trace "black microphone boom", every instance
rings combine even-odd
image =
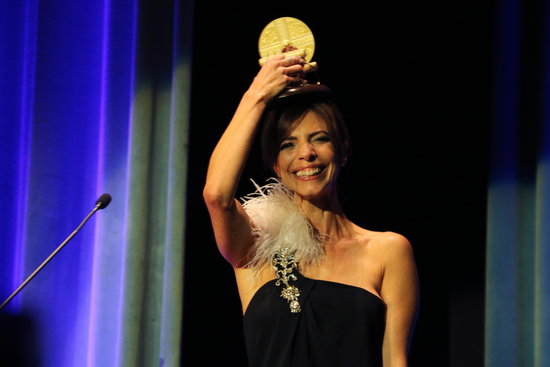
[[[111,200],[111,194],[105,193],[99,197],[100,198],[96,201],[96,205],[93,209],[84,219],[79,225],[58,247],[35,269],[15,291],[0,305],[0,310],[4,308],[8,303],[12,299],[25,287],[50,260],[72,239],[84,225],[95,212],[100,209],[103,209],[108,206]]]

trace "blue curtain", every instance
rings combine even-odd
[[[485,366],[535,367],[550,366],[550,7],[547,1],[498,0],[496,4],[495,59],[491,178],[489,190],[487,237],[487,258],[485,332]]]
[[[106,191],[114,197],[107,209],[98,212],[77,235],[2,311],[2,322],[17,327],[9,331],[0,326],[2,341],[12,343],[0,349],[2,361],[11,358],[42,366],[179,366],[180,359],[185,208],[185,192],[189,103],[192,2],[174,0],[153,2],[133,0],[64,1],[10,0],[0,2],[0,188],[4,198],[0,218],[0,303],[76,228],[95,205],[96,198]],[[18,334],[17,320],[24,320],[26,335]],[[25,351],[17,350],[18,342],[24,343]]]

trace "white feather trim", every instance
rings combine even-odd
[[[276,179],[271,179],[275,182],[259,187],[252,179],[257,191],[243,198],[243,207],[253,222],[253,234],[257,237],[247,266],[258,271],[267,263],[271,263],[273,254],[283,248],[296,251],[295,258],[301,265],[305,266],[317,263],[324,254],[323,246],[319,236],[294,201],[292,192]]]

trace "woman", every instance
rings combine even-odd
[[[406,238],[396,233],[369,231],[354,224],[344,215],[337,196],[337,177],[347,158],[349,139],[336,107],[329,101],[312,94],[308,98],[276,97],[287,87],[304,83],[304,60],[296,57],[287,58],[279,54],[265,63],[242,98],[235,114],[212,154],[203,194],[210,214],[216,240],[221,254],[234,268],[244,315],[244,334],[250,366],[407,366],[408,348],[417,311],[418,299],[417,275],[412,249]],[[242,203],[234,198],[241,174],[260,124],[265,120],[264,143],[264,155],[279,179]]]

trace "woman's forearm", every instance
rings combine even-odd
[[[232,205],[235,192],[242,172],[251,149],[258,126],[265,107],[265,103],[261,95],[252,90],[248,90],[243,96],[237,109],[230,123],[220,139],[213,152],[210,159],[204,191],[205,198],[211,204],[226,207]]]
[[[281,92],[290,83],[294,83],[301,80],[301,76],[303,72],[303,59],[295,57],[286,58],[283,54],[273,57],[265,63],[242,98],[232,119],[217,145],[211,157],[209,165],[204,193],[207,203],[224,207],[234,205],[234,194],[247,159],[259,124],[267,104]]]

